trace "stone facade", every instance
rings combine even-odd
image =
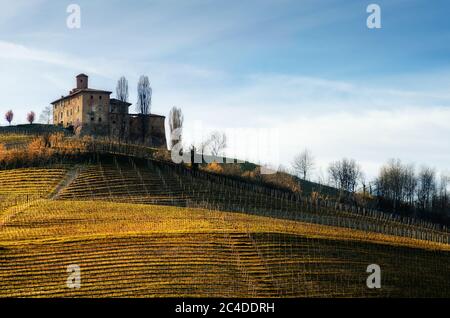
[[[66,96],[61,96],[61,98],[53,102],[53,123],[67,128],[72,128],[76,134],[81,135],[108,136],[115,139],[135,143],[139,143],[155,147],[167,147],[165,132],[165,117],[153,114],[147,115],[143,115],[129,114],[130,103],[124,102],[110,97],[112,92],[88,88],[88,76],[84,74],[79,74],[76,78],[77,86]]]

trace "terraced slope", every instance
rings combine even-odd
[[[114,162],[101,162],[89,165],[66,187],[61,190],[57,198],[61,200],[97,200],[111,202],[169,205],[174,206],[207,208],[213,210],[242,212],[279,218],[284,218],[316,223],[412,237],[441,242],[450,242],[450,233],[388,218],[384,215],[373,215],[359,211],[337,209],[333,206],[322,205],[318,207],[312,205],[306,201],[300,201],[289,198],[284,194],[272,194],[270,189],[248,186],[238,182],[223,182],[217,178],[203,178],[177,172],[175,169],[149,161],[146,165],[136,165],[132,159],[126,162],[114,160]]]
[[[45,297],[53,296],[108,297],[166,297],[183,296],[226,297],[272,296],[277,297],[306,296],[450,296],[450,291],[446,283],[449,279],[450,249],[448,245],[370,233],[237,213],[211,211],[200,209],[87,201],[64,201],[42,200],[35,202],[0,227],[0,296],[22,296]],[[365,283],[367,264],[378,263],[384,272],[382,290],[368,290]],[[67,289],[67,265],[81,266],[81,289]]]
[[[104,165],[99,164],[86,167],[69,186],[61,191],[58,197],[62,199],[89,200],[100,200],[116,202],[142,203],[149,204],[161,204],[185,206],[188,197],[183,191],[178,180],[174,177],[167,175],[163,175],[157,171],[148,169],[138,169],[131,165],[114,165],[110,164]]]
[[[56,168],[47,169],[33,168],[26,168],[22,169],[19,169],[0,171],[0,195],[43,195],[54,189],[64,176],[66,172],[66,169]]]
[[[413,226],[349,212],[326,209],[313,210],[308,206],[247,188],[235,187],[212,180],[196,179],[151,163],[147,166],[137,166],[133,161],[121,162],[114,161],[52,169],[20,169],[0,172],[0,291],[0,296],[7,296],[154,297],[194,296],[213,297],[284,297],[303,296],[358,297],[363,296],[384,297],[389,296],[450,297],[450,245],[427,240],[427,236],[415,239],[366,231],[352,230],[344,227],[355,222],[383,228],[406,229],[412,233],[417,229]],[[382,271],[382,290],[369,290],[365,285],[367,264],[380,264]],[[82,284],[80,289],[67,289],[67,265],[80,265]],[[327,219],[340,221],[341,228],[309,223]],[[225,206],[229,212],[220,211]],[[427,235],[434,231],[424,230]]]
[[[60,168],[51,168],[47,169],[35,168],[26,168],[22,169],[0,171],[0,215],[7,208],[36,199],[48,196],[64,178],[66,173],[66,169]]]

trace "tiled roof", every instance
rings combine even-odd
[[[113,104],[126,104],[128,107],[132,105],[131,103],[126,102],[119,100],[115,98],[110,98],[110,103]]]
[[[66,96],[64,96],[50,103],[53,104],[54,104],[62,100],[64,100],[72,97],[82,92],[91,93],[105,93],[109,94],[113,93],[110,91],[100,90],[88,88],[86,89],[79,89],[72,93]]]

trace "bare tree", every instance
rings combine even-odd
[[[414,203],[416,190],[417,188],[417,179],[414,166],[411,164],[404,168],[404,199],[411,207]]]
[[[138,84],[137,89],[138,98],[136,106],[137,108],[137,113],[145,115],[150,114],[152,97],[152,87],[151,89],[149,78],[146,76],[142,75],[139,80]]]
[[[442,173],[440,177],[440,181],[439,185],[437,205],[436,207],[439,211],[438,212],[444,215],[447,214],[450,216],[450,206],[449,189],[448,189],[450,181],[450,176],[449,176],[444,173]]]
[[[210,135],[208,144],[211,151],[211,154],[216,157],[220,155],[227,146],[227,138],[225,134],[218,131],[215,131]]]
[[[436,174],[434,170],[428,167],[423,166],[418,175],[418,187],[417,192],[418,202],[420,209],[424,211],[433,209],[432,208],[433,199],[436,194]]]
[[[303,151],[295,157],[292,165],[294,169],[298,176],[305,180],[309,177],[309,175],[314,168],[314,159],[312,155],[308,149],[306,149]]]
[[[31,112],[27,114],[27,120],[30,124],[34,124],[33,123],[35,120],[36,115],[35,114],[32,110]]]
[[[52,116],[53,108],[50,106],[46,106],[41,113],[39,117],[39,122],[46,124],[50,124],[51,120],[52,120]]]
[[[6,112],[5,117],[6,120],[9,124],[10,126],[13,119],[14,115],[14,114],[12,110],[10,110]]]
[[[336,187],[340,189],[351,193],[355,192],[358,182],[362,176],[362,172],[360,166],[352,159],[347,159],[345,158],[340,161],[334,162],[330,164],[329,169],[329,174]]]
[[[138,98],[136,106],[141,118],[142,128],[142,142],[144,142],[147,134],[148,129],[148,120],[145,115],[151,114],[150,113],[152,97],[152,89],[150,85],[149,78],[146,76],[142,75],[139,80],[137,88]]]
[[[211,141],[208,137],[207,139],[201,142],[200,143],[196,148],[198,149],[198,150],[202,155],[205,154],[205,153],[209,147]]]
[[[116,98],[121,101],[126,102],[128,102],[128,98],[129,94],[128,89],[128,83],[127,79],[123,76],[119,78],[119,79],[116,86]]]
[[[425,166],[423,166],[417,174],[412,164],[405,165],[399,160],[392,159],[380,169],[379,175],[375,181],[376,189],[376,194],[384,207],[392,208],[394,212],[400,211],[417,213],[418,212],[430,212],[444,215],[450,212],[448,197],[448,179],[442,176],[439,185],[438,183],[435,170]]]
[[[169,124],[171,136],[171,149],[177,142],[181,142],[182,138],[182,130],[184,119],[181,109],[174,106],[170,111],[169,116]]]
[[[396,211],[398,206],[405,200],[406,186],[408,177],[407,176],[407,168],[403,165],[401,161],[397,159],[391,159],[388,163],[383,166],[380,170],[379,176],[376,180],[376,189],[377,195],[392,202],[394,211]],[[409,188],[413,187],[415,182],[411,180],[410,183]],[[409,176],[415,179],[414,174]]]

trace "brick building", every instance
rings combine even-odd
[[[112,138],[134,143],[141,143],[155,147],[167,147],[165,132],[165,117],[160,115],[151,114],[147,115],[135,114],[129,114],[129,108],[132,104],[109,97],[112,92],[108,91],[89,88],[88,83],[88,76],[84,74],[79,74],[76,78],[76,88],[72,89],[67,96],[62,96],[58,99],[52,102],[53,108],[53,123],[67,128],[72,128],[77,135],[108,136]]]

